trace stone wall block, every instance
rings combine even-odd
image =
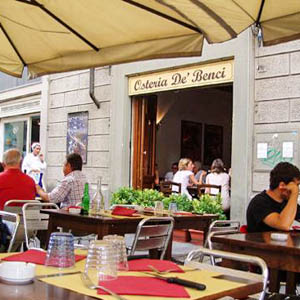
[[[100,135],[98,136],[89,136],[88,139],[88,150],[91,151],[108,151],[109,149],[109,136],[107,135]]]
[[[265,47],[256,47],[256,56],[273,55],[273,54],[284,53],[289,52],[298,51],[300,47],[300,42],[299,40],[295,40],[295,41],[288,42],[286,43],[282,43],[277,45]]]
[[[97,108],[94,103],[86,105],[79,105],[78,107],[78,111],[89,111],[89,119],[108,118],[110,117],[110,102],[101,102],[100,105],[100,109],[97,109]]]
[[[66,151],[66,137],[53,137],[48,139],[48,152],[55,151]]]
[[[255,89],[256,101],[265,100],[272,100],[288,98],[293,98],[300,97],[300,78],[299,74],[294,76],[289,76],[278,78],[256,80],[255,85]]]
[[[60,137],[64,136],[65,138],[67,131],[67,122],[63,122],[61,123],[50,123],[49,126],[49,137]]]
[[[50,95],[50,108],[54,108],[63,107],[64,105],[64,94],[62,93],[58,93],[60,94],[56,94]]]
[[[76,90],[72,91],[64,93],[65,97],[65,106],[69,106],[76,105],[78,101],[78,96],[79,98],[78,94],[79,90]]]
[[[89,131],[88,131],[90,135],[108,134],[109,134],[110,130],[110,121],[107,117],[107,119],[94,119],[89,121]]]
[[[290,120],[293,121],[300,121],[300,98],[298,99],[292,99],[290,102]]]
[[[50,81],[50,93],[56,93],[69,91],[78,89],[79,85],[79,74],[74,75],[61,78],[53,79],[55,80]]]
[[[111,83],[110,67],[102,67],[104,68],[100,68],[96,69],[95,74],[95,84],[96,86],[101,85],[106,85]]]
[[[79,75],[79,88],[81,89],[85,88],[89,88],[89,78],[90,74],[89,71],[86,72]]]
[[[47,156],[46,161],[48,165],[48,166],[55,167],[60,167],[62,172],[62,167],[65,160],[66,152],[48,152]]]
[[[51,109],[49,112],[49,123],[60,122],[66,122],[67,120],[67,111],[65,107],[63,107],[61,108]]]
[[[95,167],[108,168],[110,164],[110,160],[109,162],[110,156],[108,151],[103,151],[101,152],[89,152],[88,155],[89,156],[88,160],[89,164],[91,167]]]
[[[111,100],[112,98],[112,89],[111,85],[102,85],[104,86],[99,86],[95,87],[95,95],[97,100],[100,101],[104,101]]]
[[[284,122],[288,122],[289,120],[289,100],[280,100],[278,101],[274,101],[260,102],[256,104],[255,109],[255,123],[269,123]]]
[[[260,78],[273,77],[277,76],[288,75],[289,73],[289,55],[287,54],[281,54],[283,55],[278,55],[267,57],[260,58],[256,58],[255,63],[255,71],[256,69],[255,77],[259,79]],[[263,72],[258,71],[263,69]]]
[[[101,176],[102,178],[102,184],[106,185],[110,182],[109,178],[109,174],[108,169],[104,168],[85,168],[84,166],[83,171],[84,173],[87,177],[88,182],[92,184],[96,184],[97,182],[98,177]]]
[[[299,73],[300,73],[300,51],[292,53],[291,54],[291,72],[292,74]]]

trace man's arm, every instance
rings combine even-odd
[[[46,193],[37,183],[36,188],[38,194],[39,194],[43,201],[48,202],[49,202],[49,198],[48,193]]]
[[[280,214],[275,212],[270,214],[263,219],[263,222],[269,226],[277,229],[282,230],[289,231],[292,224],[295,218],[297,210],[297,202],[299,190],[298,185],[294,182],[290,182],[287,186],[287,188],[291,193],[287,204]]]

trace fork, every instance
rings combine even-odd
[[[167,274],[171,272],[175,272],[178,270],[174,269],[170,269],[163,271],[159,271],[158,269],[151,265],[148,265],[149,268],[154,272],[161,275]],[[199,269],[187,269],[189,270],[184,270],[185,272],[196,271],[198,270],[199,272]]]
[[[81,279],[83,283],[87,288],[92,289],[101,289],[117,299],[122,300],[128,300],[128,299],[119,295],[115,293],[109,289],[103,286],[99,285],[95,285],[91,280],[89,276],[85,273],[81,273]]]

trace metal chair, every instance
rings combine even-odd
[[[201,249],[194,250],[189,253],[186,259],[184,264],[192,268],[196,268],[204,270],[209,270],[222,273],[229,276],[233,276],[234,271],[239,277],[243,275],[246,278],[255,278],[261,280],[263,287],[262,291],[259,297],[259,300],[263,300],[265,297],[269,273],[268,268],[264,260],[259,257],[228,252],[218,250],[214,250],[203,248],[199,248]],[[261,268],[262,274],[251,273],[243,271],[234,270],[230,268],[226,267],[226,268],[208,264],[204,263],[200,263],[193,260],[194,256],[209,256],[209,257],[225,259],[256,265]]]
[[[173,193],[181,194],[181,183],[179,183],[171,181],[164,181],[160,182],[160,190],[165,196],[169,196]],[[179,189],[176,191],[172,190],[172,187],[175,186]]]
[[[12,248],[14,244],[17,232],[19,228],[20,222],[20,218],[18,214],[8,212],[0,210],[0,216],[2,217],[2,221],[5,223],[9,223],[12,225],[11,230],[10,229],[11,235],[9,245],[7,251],[7,252],[11,252]]]
[[[15,236],[14,244],[11,246],[14,247],[10,250],[13,252],[16,251],[20,249],[22,250],[23,249],[23,245],[25,241],[25,234],[23,218],[22,211],[22,206],[27,203],[40,203],[40,201],[36,200],[20,200],[14,199],[16,200],[9,200],[5,202],[3,210],[11,213],[18,214],[20,218],[20,223],[17,229]],[[15,224],[11,222],[7,221],[6,223],[9,228],[9,229],[13,233]]]
[[[198,191],[198,195],[199,199],[203,194],[208,194],[213,196],[217,195],[212,193],[211,192],[211,188],[217,189],[219,190],[218,193],[221,194],[222,187],[221,185],[205,184],[198,184],[197,187]],[[206,193],[206,189],[210,188],[210,192],[208,193]]]
[[[36,243],[36,239],[38,231],[47,230],[49,221],[49,215],[40,213],[40,208],[47,208],[60,209],[57,205],[53,203],[26,203],[22,208],[24,224],[25,238],[26,245],[27,249],[40,248]]]
[[[168,244],[170,240],[173,231],[174,225],[174,219],[171,217],[167,217],[159,218],[153,217],[151,218],[143,219],[138,225],[132,246],[131,247],[129,255],[132,256],[137,251],[147,251],[156,249],[161,252],[160,259],[164,258]]]

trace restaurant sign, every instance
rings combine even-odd
[[[233,80],[233,60],[229,60],[227,61],[223,61],[202,65],[196,65],[148,74],[129,77],[129,96],[133,95],[144,94],[162,91],[187,88],[221,83],[232,82]]]

